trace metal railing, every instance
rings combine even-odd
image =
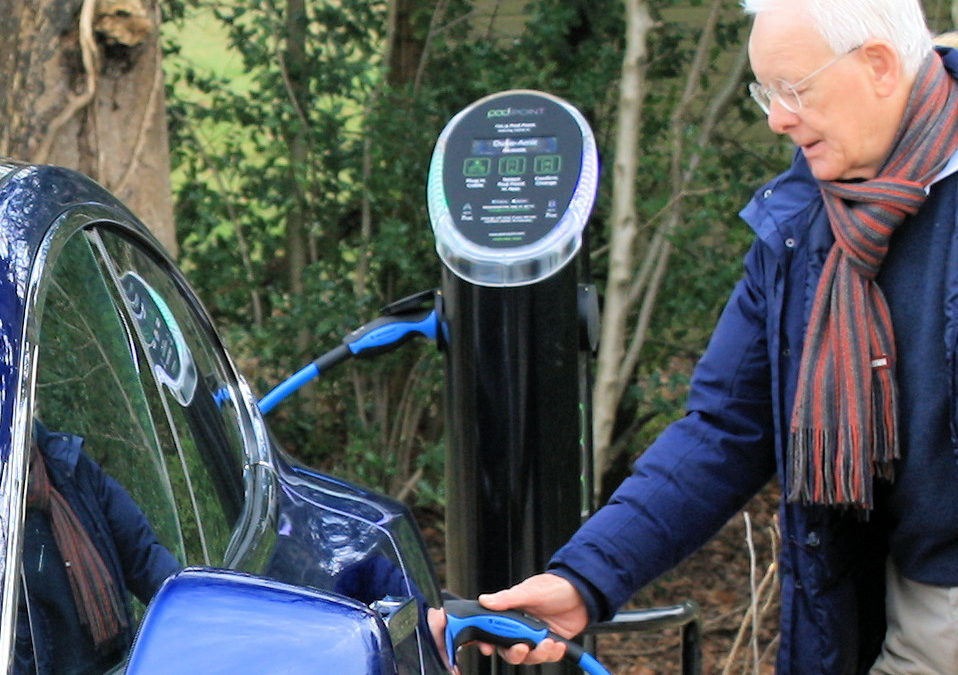
[[[685,675],[700,675],[702,671],[701,626],[700,609],[697,602],[689,600],[677,605],[654,608],[624,611],[617,614],[610,620],[589,626],[585,632],[590,635],[636,632],[649,632],[676,627],[680,629],[681,673]]]

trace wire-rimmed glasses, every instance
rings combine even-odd
[[[860,48],[860,45],[836,56],[814,71],[797,82],[791,83],[781,78],[777,78],[768,87],[756,81],[751,83],[748,88],[751,96],[766,116],[770,114],[772,101],[777,100],[788,112],[797,113],[802,107],[802,101],[799,91],[815,77],[851,53]]]

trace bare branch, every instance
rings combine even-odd
[[[748,68],[748,57],[747,42],[743,42],[721,90],[712,100],[705,113],[696,142],[697,150],[690,159],[683,183],[686,187],[692,180],[701,158],[701,149],[710,144],[718,122],[722,119],[732,102],[739,94],[741,85]]]
[[[696,148],[687,161],[684,170],[680,168],[684,145],[681,139],[684,126],[678,122],[685,113],[682,109],[688,102],[679,105],[673,120],[673,196],[667,206],[669,215],[657,230],[647,250],[642,264],[634,280],[630,296],[630,309],[639,299],[639,293],[643,296],[637,323],[621,365],[623,375],[620,392],[624,392],[628,379],[637,366],[641,350],[645,343],[652,314],[672,250],[670,238],[684,217],[684,199],[690,195],[702,192],[689,190],[689,184],[694,180],[696,171],[701,162],[703,149],[710,144],[717,125],[735,97],[747,68],[747,44],[743,44],[722,87],[706,109],[696,142]],[[707,24],[700,42],[700,54],[706,42],[704,35],[714,33],[714,27]],[[710,22],[717,14],[716,6],[720,4],[720,0],[715,0],[710,15]],[[689,82],[700,80],[701,74],[693,70],[689,77]],[[691,96],[697,89],[690,84],[686,90],[686,96]]]
[[[750,556],[750,602],[746,612],[741,621],[736,636],[730,649],[722,675],[728,675],[731,671],[743,642],[747,629],[751,624],[751,641],[753,649],[753,675],[759,675],[760,664],[769,656],[771,646],[777,644],[777,636],[763,652],[758,651],[758,634],[761,623],[777,594],[777,546],[780,536],[777,527],[769,528],[771,547],[771,561],[760,583],[756,587],[755,574],[757,564],[752,537],[751,522],[748,512],[743,512],[746,525],[746,538]]]
[[[429,52],[432,39],[440,29],[440,25],[442,21],[448,6],[448,0],[437,0],[433,13],[431,17],[429,27],[414,80],[413,93],[414,98],[418,98],[422,79],[424,75],[426,66],[428,62]]]
[[[404,480],[408,474],[412,447],[416,437],[415,432],[422,418],[427,402],[424,397],[416,396],[416,389],[425,374],[423,366],[429,356],[424,349],[405,378],[403,389],[394,412],[385,416],[392,418],[388,435],[383,447],[384,451],[395,451],[399,472],[395,480]]]
[[[751,641],[753,654],[753,662],[755,675],[759,675],[759,660],[758,637],[759,620],[758,603],[756,580],[757,563],[752,531],[751,519],[748,512],[744,512],[744,517],[746,525],[746,537],[749,554],[750,568],[749,580],[750,584],[750,609],[752,613],[752,637]]]
[[[615,438],[611,446],[609,454],[610,457],[617,457],[620,453],[625,451],[630,440],[640,430],[655,416],[655,413],[647,413],[631,420],[629,426]]]
[[[410,493],[414,491],[416,485],[422,477],[424,473],[423,467],[418,467],[414,473],[406,480],[393,497],[398,501],[403,502],[406,500]]]
[[[659,291],[664,282],[672,249],[671,243],[667,237],[674,229],[679,218],[677,210],[673,210],[667,222],[661,227],[647,253],[646,260],[652,267],[647,290],[643,297],[635,328],[622,362],[623,376],[620,380],[620,396],[624,393],[627,383],[637,366],[641,349],[644,344]]]

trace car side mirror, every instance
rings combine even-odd
[[[395,673],[394,657],[388,629],[376,612],[365,605],[340,595],[283,583],[237,572],[204,568],[187,568],[168,579],[151,602],[135,640],[126,671],[129,675],[181,675],[185,673],[277,673],[292,674],[321,672],[344,674]]]

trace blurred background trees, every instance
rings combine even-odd
[[[562,96],[583,111],[595,131],[604,168],[599,199],[589,228],[588,267],[601,292],[604,324],[595,366],[594,435],[600,498],[628,471],[629,463],[664,425],[682,413],[685,385],[728,293],[740,274],[740,261],[753,236],[736,214],[756,188],[788,163],[789,143],[773,137],[747,95],[746,20],[737,4],[720,0],[405,0],[317,2],[313,0],[197,0],[169,25],[166,64],[178,234],[182,263],[245,362],[244,367],[261,393],[326,350],[393,300],[438,286],[440,272],[425,208],[425,179],[434,141],[451,115],[484,95],[505,89],[532,88]],[[442,504],[441,358],[432,345],[417,343],[374,361],[354,362],[289,399],[273,413],[275,431],[294,454],[316,465],[424,504]],[[930,22],[942,31],[951,25],[950,2],[927,2]],[[191,48],[220,35],[226,49],[210,61]],[[221,68],[224,53],[235,60]]]
[[[787,149],[769,137],[744,94],[746,21],[736,6],[724,3],[586,1],[468,2],[462,0],[316,3],[240,1],[190,7],[169,34],[167,62],[178,227],[182,263],[239,352],[260,392],[316,357],[391,301],[438,285],[440,272],[425,208],[425,179],[434,141],[451,115],[481,96],[505,89],[534,88],[564,97],[584,112],[596,133],[604,168],[600,195],[589,230],[589,265],[607,310],[596,371],[597,469],[623,471],[649,435],[682,409],[681,387],[737,274],[740,258],[751,237],[734,215],[763,177],[787,161]],[[441,499],[441,359],[432,345],[416,344],[375,361],[354,363],[288,400],[273,414],[277,433],[296,455],[320,466],[403,495],[412,486],[420,500]],[[190,48],[199,11],[240,59],[232,76],[200,60]]]
[[[262,395],[396,299],[438,286],[440,270],[426,213],[425,182],[434,141],[452,115],[481,96],[506,89],[531,88],[556,94],[580,108],[595,130],[603,166],[599,197],[588,231],[587,267],[599,289],[604,310],[601,344],[594,363],[596,475],[608,475],[603,494],[627,471],[629,463],[664,425],[682,413],[686,381],[734,282],[752,235],[736,215],[754,190],[789,162],[789,143],[773,137],[747,96],[746,22],[736,1],[708,0],[271,0],[0,0],[0,25],[8,39],[0,48],[0,81],[4,94],[0,153],[75,166],[117,192],[174,252],[229,341],[256,390]],[[273,430],[289,451],[310,464],[388,491],[419,507],[442,506],[442,361],[433,344],[413,343],[380,359],[350,363],[303,389],[271,413]],[[954,26],[952,0],[925,0],[929,22],[937,32]]]

